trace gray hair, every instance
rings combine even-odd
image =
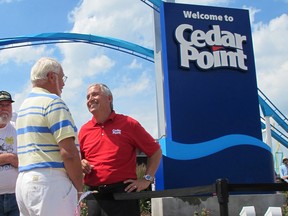
[[[108,86],[102,83],[97,83],[89,85],[88,89],[90,89],[92,87],[99,87],[101,89],[101,93],[102,92],[107,96],[111,96],[112,98],[112,99],[110,106],[112,111],[113,109],[113,96],[111,91]]]
[[[31,70],[30,77],[32,84],[35,84],[41,80],[45,80],[47,79],[47,75],[49,72],[53,72],[59,74],[62,69],[62,68],[61,64],[54,59],[46,57],[42,57],[35,63]]]

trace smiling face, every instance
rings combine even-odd
[[[90,87],[89,86],[87,93],[87,104],[88,110],[92,113],[94,117],[103,119],[101,118],[105,117],[111,113],[111,111],[112,95],[110,95],[104,94],[106,93],[102,91],[100,86],[98,85],[94,85]]]

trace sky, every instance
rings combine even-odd
[[[154,138],[158,138],[156,88],[154,63],[148,61],[129,54],[98,46],[80,43],[70,43],[66,44],[59,44],[41,45],[19,48],[0,50],[0,89],[11,93],[15,101],[13,108],[16,113],[20,105],[31,89],[31,85],[29,79],[31,66],[41,57],[46,56],[55,58],[61,63],[68,79],[62,93],[62,97],[69,107],[78,129],[92,117],[86,106],[86,94],[87,88],[90,84],[99,82],[107,84],[113,92],[114,100],[114,108],[116,112],[129,115],[138,120]],[[143,46],[150,49],[154,49],[154,36],[153,9],[140,0],[111,0],[107,1],[99,0],[0,0],[0,38],[8,38],[25,35],[60,32],[89,34],[120,39]],[[197,4],[249,10],[256,67],[256,72],[258,87],[277,107],[282,113],[288,116],[288,51],[287,47],[288,29],[288,0],[270,0],[266,1],[256,0],[179,0],[175,3]]]

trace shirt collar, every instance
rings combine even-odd
[[[101,124],[97,123],[97,122],[95,118],[94,117],[93,115],[92,118],[92,120],[91,118],[92,123],[94,126],[99,125],[103,125],[107,123],[109,121],[113,121],[116,116],[116,114],[114,110],[113,110],[107,119],[104,123],[99,123]]]
[[[43,92],[51,94],[48,90],[40,87],[33,87],[32,90],[32,92],[37,92],[35,93],[39,92]]]

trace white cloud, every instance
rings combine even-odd
[[[129,78],[123,77],[117,88],[113,89],[114,95],[114,97],[118,97],[127,98],[137,95],[141,95],[145,94],[146,89],[147,89],[150,87],[151,81],[147,75],[146,73],[142,73],[140,77],[139,76],[137,80],[132,80]]]
[[[85,44],[60,44],[59,47],[62,53],[64,59],[63,60],[62,65],[64,69],[65,74],[69,77],[69,87],[73,88],[77,88],[83,85],[84,80],[92,76],[96,76],[96,75],[105,73],[114,66],[115,62],[110,58],[104,54],[103,48],[99,48],[98,46],[94,46]]]
[[[14,48],[1,51],[0,54],[0,64],[6,64],[10,62],[12,62],[18,64],[34,61],[34,60],[39,58],[43,56],[50,56],[53,54],[54,50],[53,48],[49,48],[49,50],[46,46],[42,46],[38,45],[40,46],[33,46],[35,47],[30,46],[18,48]]]
[[[137,61],[137,59],[133,59],[131,63],[128,67],[130,68],[128,69],[141,69],[142,68],[142,64]]]
[[[105,55],[101,55],[101,56],[90,59],[88,63],[88,72],[87,72],[89,76],[92,76],[96,74],[108,72],[106,71],[110,69],[115,65],[115,62],[109,58],[109,57]]]
[[[258,85],[261,90],[271,99],[273,98],[272,102],[278,101],[275,105],[283,112],[288,114],[288,110],[287,106],[288,100],[287,96],[288,92],[287,84],[288,76],[288,50],[286,46],[285,46],[288,35],[288,14],[283,14],[283,15],[272,20],[268,24],[264,24],[258,25],[257,29],[253,33],[254,48],[256,63],[256,68],[258,79]]]
[[[74,21],[74,26],[71,32],[77,32],[86,33],[104,36],[107,36],[124,40],[139,44],[143,46],[153,47],[153,22],[152,9],[140,1],[130,0],[125,0],[125,4],[121,1],[115,0],[103,1],[99,1],[95,4],[95,0],[83,0],[83,3],[73,11],[70,15]]]
[[[250,23],[253,24],[255,20],[255,15],[260,12],[261,12],[261,10],[253,7],[249,7],[245,5],[244,4],[243,9],[248,9],[249,11]]]
[[[32,87],[30,81],[31,80],[27,80],[24,85],[24,87],[22,91],[18,93],[15,94],[13,99],[15,102],[13,104],[13,109],[16,113],[18,111],[23,101],[28,95],[30,92]]]

